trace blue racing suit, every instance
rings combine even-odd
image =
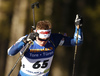
[[[21,66],[18,76],[48,76],[48,75],[52,61],[54,54],[54,52],[58,45],[73,46],[75,46],[76,40],[76,39],[77,27],[75,30],[74,37],[62,36],[64,35],[55,33],[51,34],[50,39],[50,41],[49,39],[45,46],[40,46],[35,39],[32,44],[30,46],[26,53],[24,55],[21,61]],[[25,42],[24,44],[23,39],[27,36],[24,36],[22,37],[13,45],[8,49],[8,55],[12,56],[18,53],[19,51],[21,54],[22,50],[21,49],[25,46]],[[83,40],[83,37],[81,28],[79,28],[78,41],[78,45],[82,44]]]

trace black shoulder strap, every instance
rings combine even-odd
[[[52,43],[52,44],[54,47],[55,49],[55,45],[51,39],[48,40]]]

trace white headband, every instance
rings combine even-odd
[[[49,38],[51,34],[51,29],[47,30],[34,30],[35,33],[36,31],[39,35],[39,38]]]

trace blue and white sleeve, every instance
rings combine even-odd
[[[13,45],[9,48],[7,52],[8,52],[8,55],[12,56],[16,54],[22,49],[25,44],[22,40],[27,36],[24,36],[22,37]]]
[[[75,30],[74,37],[63,36],[63,37],[59,44],[61,46],[75,46],[76,45],[76,41],[77,31],[78,29],[76,27]],[[83,29],[79,28],[78,38],[78,41],[77,45],[78,45],[82,44],[83,40],[83,35],[82,30]]]

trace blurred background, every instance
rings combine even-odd
[[[81,15],[83,18],[83,30],[84,40],[82,45],[80,46],[78,46],[77,56],[76,57],[76,61],[75,76],[97,76],[99,75],[100,67],[100,0],[0,0],[0,76],[8,76],[8,74],[13,66],[17,60],[17,59],[19,56],[19,54],[16,55],[11,57],[12,56],[8,56],[7,51],[7,49],[17,41],[20,37],[30,33],[31,29],[31,27],[33,24],[33,17],[32,13],[31,4],[38,1],[40,2],[40,8],[35,8],[35,20],[36,22],[40,20],[50,20],[50,23],[51,21],[53,27],[52,29],[52,33],[67,33],[68,36],[73,36],[75,29],[74,21],[77,13]],[[73,61],[74,53],[74,47],[60,46],[55,50],[54,60],[53,58],[52,66],[50,71],[49,76],[72,76]],[[12,76],[17,76],[19,70],[20,62],[19,63],[11,75]]]

